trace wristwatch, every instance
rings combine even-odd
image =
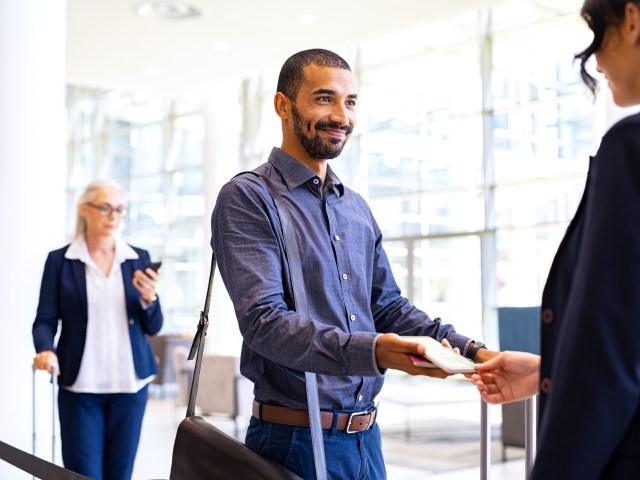
[[[487,348],[485,344],[480,342],[475,341],[471,341],[471,342],[468,347],[466,353],[466,357],[472,360],[475,360],[475,357],[479,349],[483,348]]]

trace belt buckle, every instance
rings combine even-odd
[[[354,430],[350,430],[354,417],[357,417],[369,414],[370,416],[369,422],[367,426],[363,431],[369,429],[372,423],[370,418],[373,418],[373,413],[376,409],[376,407],[372,407],[370,410],[351,413],[348,418],[346,430],[347,433],[358,433]]]

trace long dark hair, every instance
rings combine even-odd
[[[574,59],[580,60],[580,74],[583,81],[588,88],[595,94],[597,90],[598,83],[596,79],[588,73],[585,66],[589,58],[600,48],[604,38],[605,30],[608,25],[617,25],[621,23],[624,18],[626,4],[631,2],[640,3],[634,0],[585,0],[581,9],[580,14],[594,34],[594,37],[590,45],[583,51],[575,55]]]

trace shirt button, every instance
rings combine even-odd
[[[348,276],[345,272],[342,276],[343,279],[346,280],[347,280]]]
[[[335,236],[334,234],[334,238],[337,242],[338,241],[340,240],[340,236],[336,234]]]
[[[555,318],[555,315],[553,310],[549,308],[545,308],[542,313],[542,321],[543,323],[548,325],[554,322]]]
[[[540,384],[540,391],[546,394],[550,393],[552,385],[551,379],[547,377],[546,377],[544,378],[543,378]]]
[[[315,178],[313,181],[314,184],[317,185],[320,183],[319,179]]]
[[[358,397],[358,401],[362,401],[363,399],[363,395],[359,395]]]
[[[129,325],[133,325],[134,324],[134,320],[133,319],[129,319]]]
[[[350,316],[350,320],[353,321],[357,320],[356,319],[356,315],[355,314],[351,314]]]

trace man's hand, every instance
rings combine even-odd
[[[486,348],[482,348],[477,351],[474,360],[475,363],[482,363],[487,361],[499,355],[501,353],[498,351],[493,351]]]
[[[412,375],[424,375],[439,378],[445,378],[452,375],[439,368],[429,368],[413,365],[412,360],[407,356],[410,354],[421,356],[425,353],[425,349],[424,345],[414,342],[406,340],[394,333],[388,333],[380,336],[376,343],[376,352],[375,352],[377,364],[380,369],[389,368],[403,371]]]

